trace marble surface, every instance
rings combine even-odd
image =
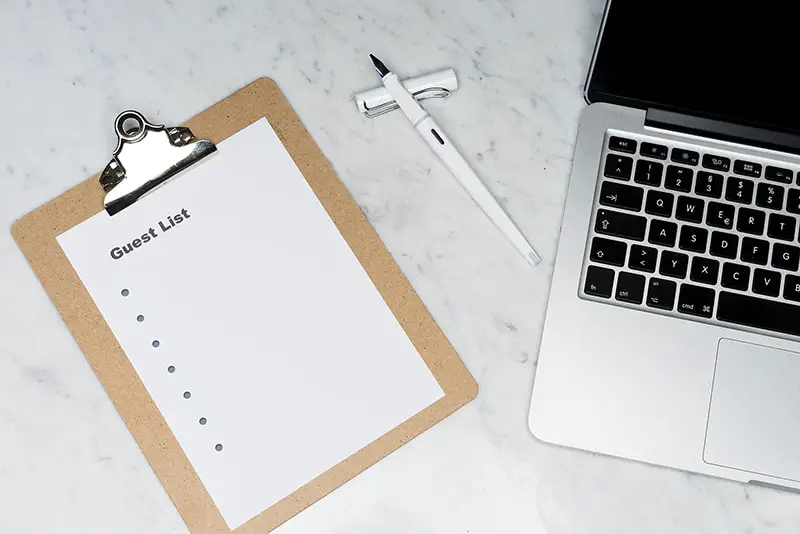
[[[480,384],[479,399],[278,529],[279,534],[528,533],[532,534],[789,533],[800,532],[800,497],[545,445],[528,434],[526,418],[578,116],[583,106],[582,85],[602,11],[602,0],[424,0],[416,2],[371,2],[360,0],[230,2],[196,1],[5,0],[0,7],[0,110],[6,126],[0,130],[0,222],[5,225],[103,167],[113,148],[111,122],[118,111],[131,106],[164,123],[178,123],[261,75],[276,78],[307,127]],[[185,533],[183,523],[7,231],[0,238],[0,533]],[[457,70],[462,87],[449,101],[426,104],[546,260],[534,270],[501,238],[399,114],[370,121],[356,113],[351,94],[378,83],[366,55],[374,51],[402,76],[451,66]]]

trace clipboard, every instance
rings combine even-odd
[[[265,117],[364,270],[444,393],[443,397],[233,530],[229,527],[147,389],[56,239],[60,235],[104,210],[104,191],[93,176],[13,223],[12,234],[177,509],[192,533],[221,533],[251,534],[271,531],[476,397],[477,384],[392,258],[273,80],[262,77],[189,120],[185,126],[198,137],[219,143]],[[188,176],[177,176],[175,180],[191,180],[191,169]]]

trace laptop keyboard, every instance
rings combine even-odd
[[[653,138],[611,131],[606,138],[581,284],[583,298],[689,319],[729,326],[737,325],[800,337],[800,241],[797,236],[800,213],[800,174],[790,165],[742,156],[729,152],[711,153]]]

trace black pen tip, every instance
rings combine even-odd
[[[383,62],[380,61],[377,57],[372,54],[369,54],[370,58],[381,77],[385,76],[390,72]]]

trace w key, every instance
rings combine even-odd
[[[647,221],[644,217],[609,210],[601,209],[597,213],[595,227],[595,233],[602,234],[622,238],[640,241],[644,239]]]

